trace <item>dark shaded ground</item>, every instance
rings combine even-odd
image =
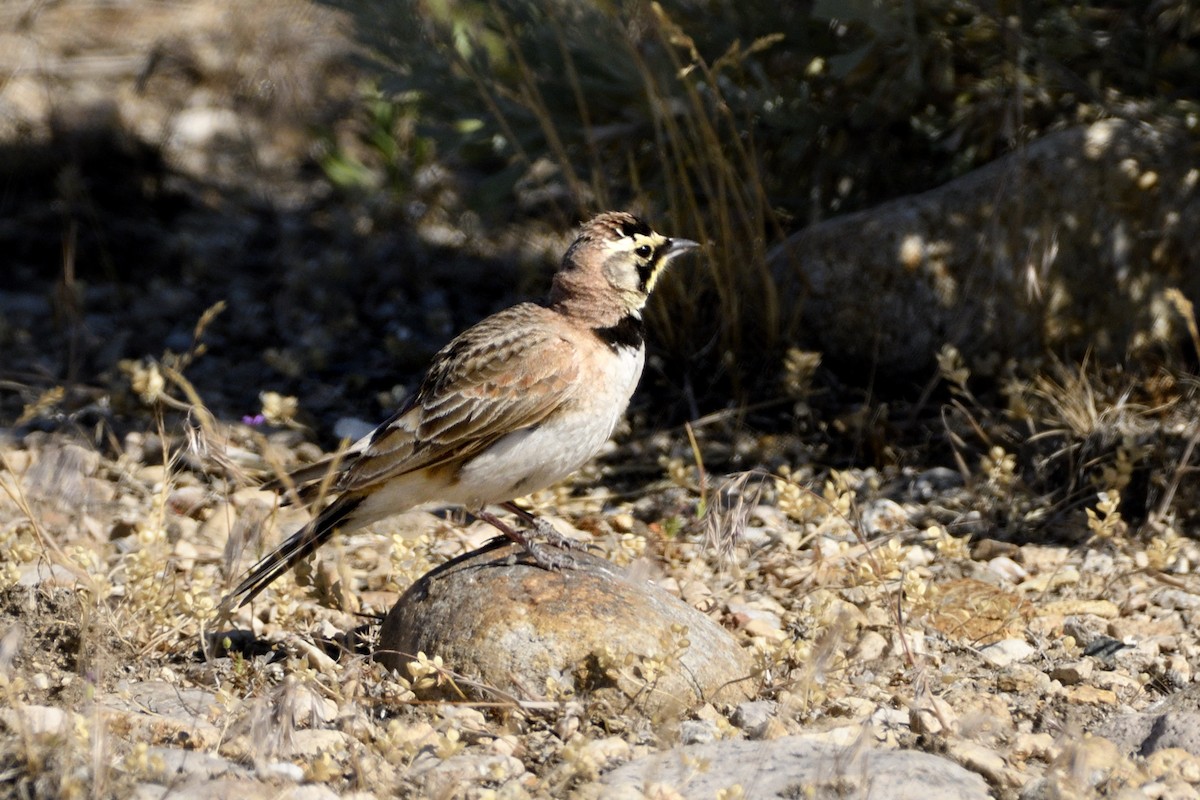
[[[10,255],[3,281],[5,378],[31,380],[19,400],[30,403],[33,393],[61,381],[81,384],[62,412],[72,413],[93,389],[114,389],[120,360],[190,350],[195,326],[206,309],[223,300],[228,306],[205,330],[206,353],[187,372],[216,414],[235,418],[258,411],[257,392],[269,389],[305,398],[305,409],[328,423],[335,401],[340,413],[379,414],[376,392],[387,392],[419,369],[451,332],[516,297],[513,263],[489,263],[418,243],[403,221],[375,220],[342,200],[315,200],[292,211],[238,196],[221,195],[168,169],[153,154],[112,129],[87,132],[84,146],[11,147],[11,162],[46,167],[9,174],[0,244]],[[382,227],[366,236],[355,233],[356,225]],[[19,413],[11,395],[6,395],[6,415]],[[68,195],[54,189],[70,182]]]

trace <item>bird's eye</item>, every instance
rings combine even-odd
[[[652,254],[652,250],[651,246],[647,245],[643,245],[636,248],[635,252],[639,257],[643,258],[647,258]]]

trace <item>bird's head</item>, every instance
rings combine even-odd
[[[674,258],[700,246],[696,241],[665,236],[654,231],[643,220],[624,212],[605,212],[585,223],[576,239],[566,253],[555,277],[550,299],[552,305],[582,301],[593,305],[600,304],[605,316],[639,315],[655,285],[667,266]]]

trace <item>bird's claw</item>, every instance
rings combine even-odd
[[[559,545],[530,539],[523,543],[526,550],[537,565],[548,571],[556,572],[576,567],[576,558],[569,550]],[[571,541],[565,537],[561,538],[566,541]]]
[[[584,543],[566,536],[553,527],[550,522],[542,518],[536,518],[532,525],[534,537],[544,543],[564,551],[582,549],[586,547]]]

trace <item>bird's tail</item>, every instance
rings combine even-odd
[[[255,564],[235,589],[224,597],[221,603],[221,609],[230,609],[235,601],[240,608],[248,603],[271,583],[309,555],[331,538],[336,530],[364,499],[360,496],[343,495],[321,511],[319,515],[299,531],[290,537]]]

